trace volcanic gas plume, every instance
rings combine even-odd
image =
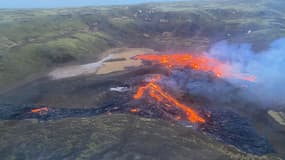
[[[212,46],[207,55],[216,59],[227,62],[236,69],[249,74],[257,76],[256,83],[252,83],[246,87],[243,91],[242,96],[250,101],[252,101],[260,106],[265,107],[280,107],[284,106],[285,102],[284,96],[285,92],[284,82],[285,80],[285,74],[284,70],[285,64],[285,38],[284,38],[273,41],[268,48],[262,51],[257,52],[253,50],[252,45],[244,43],[242,44],[236,44],[230,43],[226,41],[222,41]],[[236,86],[241,85],[246,85],[246,83],[229,80],[227,81]]]

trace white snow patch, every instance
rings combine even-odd
[[[129,90],[127,87],[113,87],[115,88],[110,88],[110,91],[121,92],[125,92]]]

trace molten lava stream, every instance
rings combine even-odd
[[[257,81],[255,76],[242,73],[240,73],[237,71],[230,65],[216,59],[203,55],[194,55],[183,53],[178,53],[174,54],[148,54],[135,56],[134,59],[138,59],[140,60],[147,61],[159,64],[163,66],[164,66],[170,70],[173,68],[185,68],[185,67],[200,71],[213,73],[216,77],[221,78],[234,78],[253,82]]]
[[[42,107],[44,108],[32,109],[31,112],[34,113],[39,113],[44,112],[48,112],[48,107]]]
[[[194,123],[196,122],[201,123],[205,123],[205,119],[201,117],[192,109],[190,107],[180,103],[174,98],[167,93],[163,91],[159,85],[153,81],[152,81],[147,84],[147,85],[139,87],[137,92],[134,96],[133,95],[134,99],[138,99],[142,97],[146,92],[147,90],[149,91],[149,95],[157,101],[161,103],[163,103],[163,100],[165,100],[169,102],[169,103],[173,105],[171,107],[175,106],[181,109],[187,116],[188,120]]]

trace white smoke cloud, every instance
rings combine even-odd
[[[256,83],[249,83],[228,79],[229,82],[235,85],[239,85],[243,84],[249,86],[243,90],[243,95],[257,102],[263,102],[261,103],[268,107],[280,106],[285,104],[285,38],[279,39],[271,43],[269,49],[259,52],[254,52],[250,44],[231,44],[225,41],[220,42],[214,45],[209,51],[208,55],[226,62],[230,63],[234,68],[240,72],[250,74],[256,76]]]
[[[212,75],[207,73],[192,70],[182,69],[173,71],[171,77],[165,77],[161,83],[175,90],[179,89],[187,92],[192,95],[206,98],[211,101],[219,103],[228,104],[245,100],[257,104],[262,107],[276,107],[285,106],[285,38],[283,39],[279,39],[271,43],[268,49],[260,52],[254,52],[250,44],[231,44],[226,41],[224,41],[214,44],[207,53],[203,53],[206,55],[220,60],[231,65],[235,72],[252,75],[256,76],[256,82],[252,82],[231,78],[224,78],[222,79],[216,78]]]

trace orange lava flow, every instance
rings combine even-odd
[[[48,107],[42,107],[44,108],[32,109],[31,112],[34,113],[39,113],[44,112],[42,111],[48,112]]]
[[[216,77],[223,78],[234,78],[253,82],[257,81],[255,76],[242,73],[235,71],[231,65],[225,63],[213,58],[205,56],[206,55],[193,55],[185,53],[177,53],[175,54],[152,54],[138,55],[133,58],[135,59],[153,62],[153,63],[157,63],[166,67],[169,69],[176,68],[184,68],[186,67],[205,72],[209,72],[213,73]]]
[[[167,100],[171,105],[167,105],[168,107],[172,106],[171,107],[175,106],[179,108],[184,112],[186,113],[188,120],[194,123],[196,122],[201,123],[205,123],[205,119],[204,119],[198,115],[195,111],[188,106],[182,104],[170,95],[162,90],[160,86],[156,83],[153,80],[146,85],[138,88],[138,90],[137,92],[134,96],[133,95],[134,99],[138,99],[142,97],[147,90],[149,91],[149,95],[157,101],[159,102],[163,102],[163,100]]]
[[[136,113],[140,111],[141,110],[134,108],[133,108],[129,110],[131,111],[129,112]]]

